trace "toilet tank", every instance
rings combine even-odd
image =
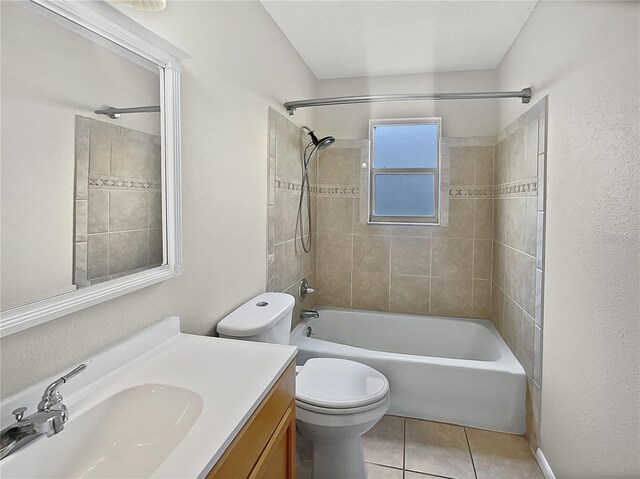
[[[289,344],[289,338],[295,301],[294,297],[286,293],[268,292],[259,295],[243,304],[220,321],[217,326],[217,331],[220,337],[279,344]]]

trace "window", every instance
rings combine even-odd
[[[422,118],[420,119],[370,120],[371,162],[369,181],[369,223],[410,224],[439,224],[439,171],[440,167],[439,146],[441,118]]]

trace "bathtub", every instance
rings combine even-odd
[[[391,391],[391,414],[517,434],[523,434],[525,430],[525,406],[526,376],[522,367],[490,321],[365,311],[333,308],[319,308],[319,319],[310,318],[301,321],[291,333],[291,343],[299,348],[297,360],[300,366],[313,357],[333,357],[355,360],[375,368],[389,379]],[[309,327],[313,335],[307,336]]]

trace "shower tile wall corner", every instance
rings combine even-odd
[[[299,322],[301,308],[314,308],[316,300],[313,295],[309,295],[303,303],[298,296],[299,282],[305,277],[311,286],[316,286],[316,248],[317,241],[314,237],[310,254],[304,253],[300,244],[300,234],[296,232],[296,220],[299,201],[302,173],[302,157],[303,141],[307,138],[299,127],[270,107],[268,115],[268,179],[267,266],[267,291],[287,292],[296,298],[292,328]],[[311,226],[313,235],[316,231],[317,205],[316,191],[317,181],[317,161],[310,166],[309,178],[311,186]],[[305,237],[308,230],[305,217]]]
[[[492,279],[491,320],[526,371],[527,377],[527,398],[526,435],[534,451],[537,447],[541,403],[542,345],[543,328],[542,313],[542,298],[544,270],[544,195],[546,155],[546,125],[547,99],[546,97],[499,133],[495,150],[494,171],[493,272]]]

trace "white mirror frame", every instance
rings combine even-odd
[[[105,2],[64,0],[31,0],[28,6],[54,20],[63,21],[60,16],[78,25],[77,32],[83,34],[84,28],[105,39],[104,46],[112,42],[160,66],[161,106],[161,139],[163,147],[161,151],[163,170],[163,230],[164,236],[163,249],[166,264],[144,271],[4,311],[0,315],[0,337],[9,335],[168,279],[180,274],[182,270],[180,140],[180,62],[191,57]]]

